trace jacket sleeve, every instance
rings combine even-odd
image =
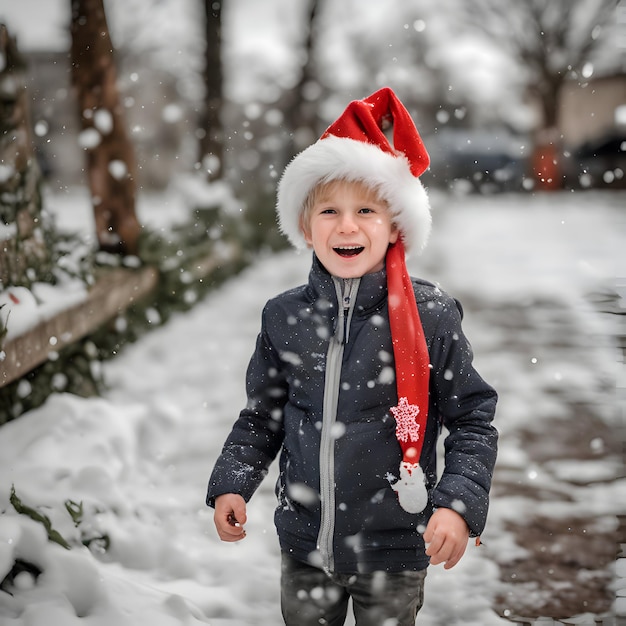
[[[492,423],[495,413],[497,395],[494,389],[483,380],[474,367],[472,349],[461,328],[462,310],[459,303],[450,298],[441,314],[431,349],[431,362],[433,366],[430,392],[435,394],[435,401],[441,421],[448,431],[444,444],[445,450],[445,466],[441,477],[432,494],[433,506],[453,509],[462,515],[468,524],[472,536],[480,535],[485,526],[489,503],[489,493],[496,459],[498,434]]]
[[[276,350],[272,347],[266,328],[266,312],[264,310],[262,328],[257,340],[255,349],[248,366],[246,378],[247,405],[241,412],[232,429],[215,464],[209,481],[206,501],[207,505],[213,507],[217,496],[227,493],[235,493],[241,495],[247,501],[251,498],[265,476],[271,463],[279,452],[284,437],[283,422],[283,410],[287,397],[287,387]]]

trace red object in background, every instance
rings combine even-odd
[[[544,190],[555,190],[563,188],[559,154],[557,147],[554,143],[536,145],[531,162],[533,176],[538,188]]]

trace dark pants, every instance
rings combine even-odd
[[[319,569],[298,561],[282,552],[281,589],[281,607],[286,626],[343,626],[347,614],[348,600],[352,598],[356,626],[414,626],[417,613],[423,604],[424,584],[426,570],[395,573],[377,572],[366,574],[327,574]]]

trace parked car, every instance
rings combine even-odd
[[[593,188],[603,188],[626,189],[626,132],[612,132],[597,139],[586,142],[570,152],[563,161],[565,183],[568,188],[578,189]]]
[[[426,185],[440,188],[472,192],[490,193],[522,190],[527,168],[526,152],[528,143],[524,138],[517,137],[505,130],[473,130],[445,129],[423,139],[431,157],[430,169],[422,176]]]

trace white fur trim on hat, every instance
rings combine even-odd
[[[307,247],[300,225],[300,217],[306,197],[318,183],[339,179],[351,181],[361,181],[375,188],[388,203],[395,223],[401,231],[407,252],[421,251],[427,243],[431,228],[430,205],[427,194],[420,180],[411,173],[408,159],[402,155],[394,156],[372,144],[352,139],[336,137],[331,135],[316,142],[299,154],[287,165],[279,183],[276,208],[280,230],[296,248],[303,249]]]

